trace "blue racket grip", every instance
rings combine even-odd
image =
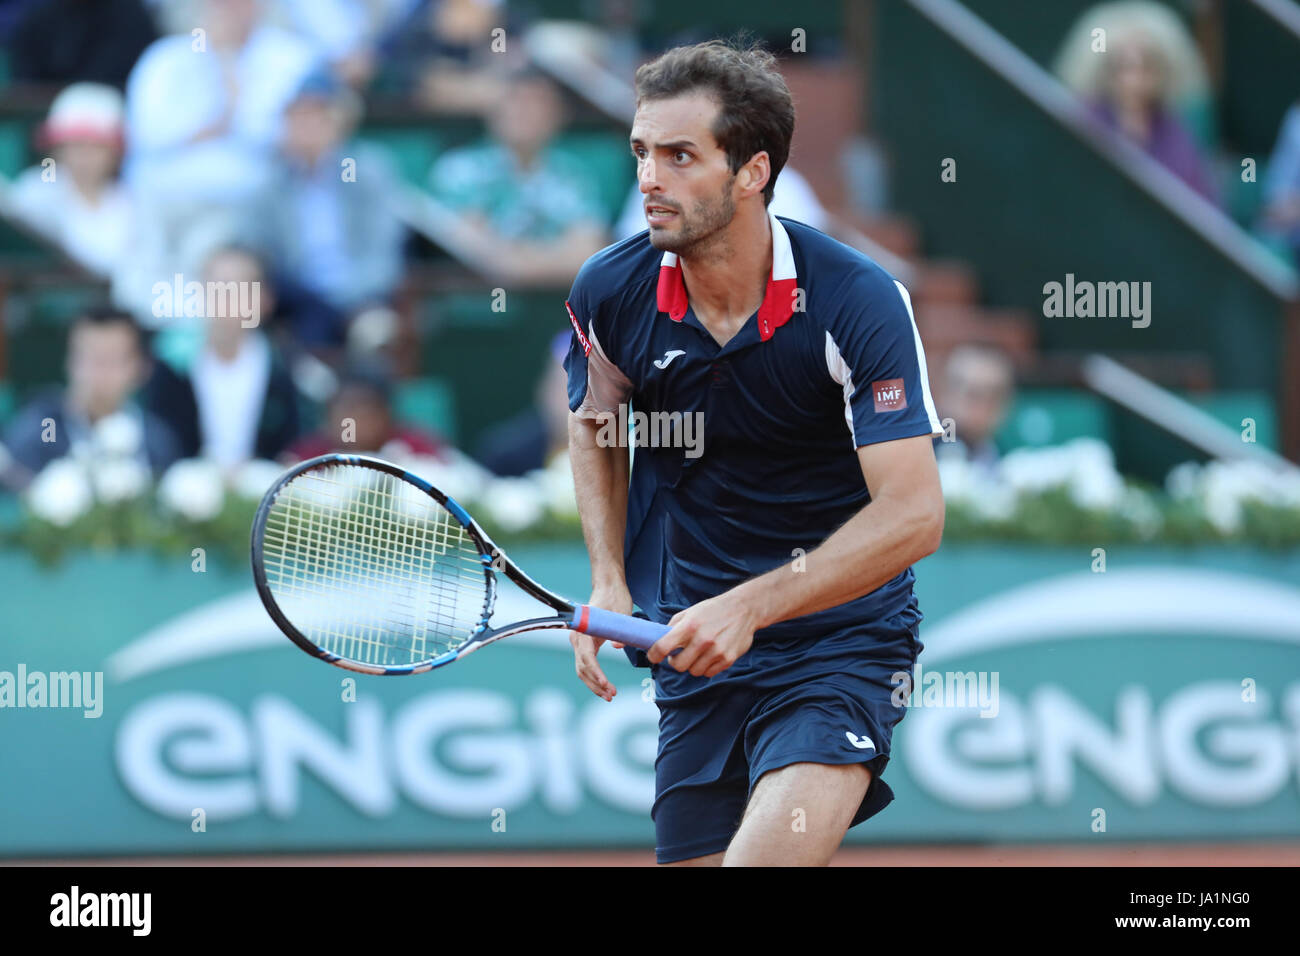
[[[644,650],[649,648],[660,638],[670,630],[670,626],[586,605],[580,605],[575,608],[571,629],[599,638],[618,642]]]

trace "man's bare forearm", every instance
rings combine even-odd
[[[600,423],[580,418],[571,412],[569,419],[569,444],[576,498],[591,566],[593,590],[626,589],[623,555],[627,504],[629,467],[627,448],[617,446],[603,447],[596,442]]]
[[[913,563],[937,549],[943,526],[943,502],[919,498],[873,500],[798,563],[794,561],[737,586],[732,593],[753,610],[757,629],[840,605],[874,591]]]

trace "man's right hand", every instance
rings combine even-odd
[[[618,691],[604,674],[597,660],[597,652],[605,640],[575,631],[569,631],[570,640],[575,652],[575,668],[578,676],[593,693],[607,701],[611,701]],[[630,615],[633,609],[633,602],[627,587],[594,590],[588,604],[602,609]]]

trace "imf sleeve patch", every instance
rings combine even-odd
[[[871,387],[875,413],[896,411],[908,408],[904,378],[892,378],[873,382]]]

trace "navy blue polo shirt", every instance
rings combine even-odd
[[[722,347],[702,325],[689,305],[677,256],[654,249],[645,232],[610,246],[586,260],[565,303],[574,329],[566,362],[570,410],[599,422],[607,439],[634,423],[637,435],[619,439],[634,448],[624,560],[632,598],[653,620],[664,622],[681,610],[799,557],[817,546],[871,500],[855,448],[883,441],[942,433],[929,390],[924,355],[906,289],[870,258],[801,223],[770,215],[774,260],[764,300],[740,331]],[[912,598],[913,575],[910,567],[874,591],[849,603],[763,629],[755,640],[813,638],[890,617],[904,610]]]

